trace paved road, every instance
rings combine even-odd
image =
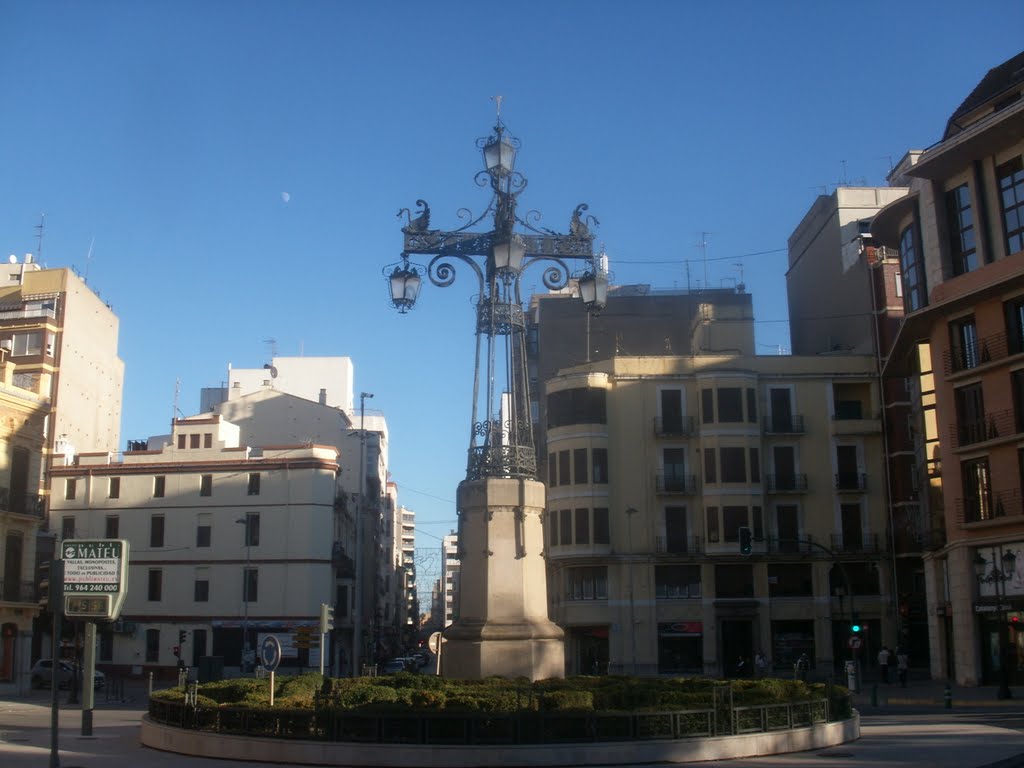
[[[861,740],[833,748],[789,755],[688,765],[710,768],[747,768],[789,766],[800,768],[832,768],[838,766],[868,766],[872,768],[909,768],[924,765],[930,768],[1024,767],[1024,703],[1020,709],[958,713],[909,714],[898,712],[864,716]],[[93,737],[80,736],[81,717],[79,709],[65,706],[61,711],[60,768],[111,768],[112,763],[125,768],[166,768],[185,764],[192,768],[268,768],[266,763],[220,761],[185,757],[141,747],[138,742],[138,723],[143,713],[135,704],[95,711]],[[0,764],[5,768],[47,767],[50,753],[49,711],[43,698],[34,696],[28,701],[0,701]]]

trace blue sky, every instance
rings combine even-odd
[[[472,286],[425,287],[417,310],[402,317],[390,309],[381,271],[402,249],[397,210],[425,197],[432,207],[433,227],[453,228],[459,207],[480,212],[488,196],[472,182],[481,164],[474,140],[489,133],[495,115],[491,95],[503,94],[503,121],[523,143],[517,166],[530,180],[520,206],[543,212],[542,225],[564,231],[576,203],[588,202],[618,282],[685,287],[687,259],[694,280],[704,280],[697,243],[707,231],[708,283],[720,287],[742,276],[754,298],[760,354],[789,348],[785,295],[786,240],[817,195],[841,182],[881,185],[892,161],[938,140],[948,116],[988,69],[1021,51],[1024,7],[1021,2],[554,2],[205,2],[0,2],[0,254],[36,252],[35,226],[45,212],[44,264],[75,267],[120,315],[125,378],[122,441],[167,431],[178,378],[183,412],[196,412],[200,387],[220,385],[228,365],[257,368],[269,359],[270,337],[281,355],[349,355],[355,363],[357,391],[369,391],[390,423],[392,472],[404,503],[418,512],[422,587],[436,575],[437,538],[455,526],[454,491],[465,467],[472,373]]]

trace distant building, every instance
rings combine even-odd
[[[239,443],[239,428],[216,414],[174,420],[171,439],[158,449],[126,452],[120,458],[107,452],[77,454],[72,463],[57,455],[49,469],[53,491],[48,515],[60,541],[71,538],[125,538],[131,545],[127,597],[119,622],[100,624],[98,661],[107,669],[126,674],[147,671],[171,677],[180,658],[186,666],[203,668],[205,657],[216,657],[236,671],[242,666],[243,632],[253,652],[264,634],[278,635],[284,649],[282,667],[318,667],[319,603],[349,604],[344,586],[337,585],[336,532],[343,527],[344,505],[340,503],[338,452],[334,446],[284,445],[251,449]]]
[[[446,627],[452,624],[458,615],[459,586],[461,573],[458,535],[453,531],[442,539],[442,572],[440,596],[441,604],[440,614],[443,618],[442,626]]]
[[[405,611],[403,633],[406,639],[406,645],[413,645],[418,637],[420,625],[420,614],[415,557],[415,512],[407,507],[399,506],[399,513],[401,520],[401,562],[402,576],[404,583],[404,593]]]
[[[931,669],[934,678],[954,677],[961,684],[1024,683],[1024,632],[1017,630],[1024,620],[1024,225],[1024,56],[1024,52],[990,70],[950,117],[941,140],[923,152],[909,152],[892,174],[893,182],[909,187],[909,193],[876,213],[870,233],[878,244],[898,250],[906,315],[883,371],[890,382],[906,382],[915,413],[913,437],[914,460],[906,468],[909,484],[920,488],[927,521],[942,534],[924,557],[924,586],[927,592]]]

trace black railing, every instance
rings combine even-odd
[[[807,474],[801,473],[793,473],[791,474],[772,474],[766,475],[765,482],[766,492],[771,493],[799,492],[802,493],[808,490]]]
[[[1010,353],[1007,336],[1003,333],[996,333],[967,344],[957,344],[943,355],[946,376],[966,370],[970,370],[990,362],[1006,358]]]
[[[656,552],[660,554],[698,554],[703,552],[703,540],[698,536],[674,537],[670,539],[662,536],[656,536]]]
[[[956,500],[956,513],[962,523],[970,523],[994,520],[1010,517],[1020,517],[1024,512],[1020,489],[1007,489],[993,492],[989,495],[974,497],[961,498]]]
[[[952,431],[955,448],[1004,437],[1011,437],[1021,432],[1021,426],[1016,419],[1012,410],[1003,410],[987,413],[980,418],[964,421],[955,425]]]
[[[788,418],[784,416],[773,416],[765,422],[764,431],[767,434],[802,434],[805,432],[804,423],[804,419],[802,415],[790,415]]]
[[[833,551],[839,553],[880,553],[880,543],[878,534],[872,533],[860,533],[851,535],[835,534],[830,535],[830,544]]]
[[[815,544],[812,537],[809,535],[802,538],[770,538],[766,539],[766,552],[769,554],[817,554],[822,551]]]
[[[336,570],[338,578],[355,578],[355,566],[353,558],[346,553],[343,545],[339,542],[334,542],[332,549],[332,564]]]
[[[841,491],[863,491],[867,489],[867,475],[863,473],[849,472],[836,473],[834,478],[835,484],[835,489]]]
[[[654,435],[661,437],[667,437],[688,436],[693,434],[694,426],[692,418],[674,418],[654,417]]]
[[[0,488],[0,509],[11,513],[25,515],[42,519],[44,512],[43,497],[37,494],[29,493],[18,493],[12,494],[8,488]]]
[[[697,489],[696,476],[690,475],[659,472],[655,474],[655,488],[657,493],[662,494],[675,494],[692,495],[696,493]]]
[[[849,695],[834,693],[830,699],[748,706],[728,706],[711,702],[709,707],[655,712],[604,712],[578,713],[535,711],[507,714],[498,713],[374,714],[328,709],[299,710],[193,706],[185,703],[149,698],[149,716],[154,722],[183,729],[242,736],[357,743],[379,743],[419,745],[500,745],[611,742],[711,737],[792,729],[848,718],[851,712]]]

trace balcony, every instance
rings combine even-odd
[[[783,416],[774,416],[766,421],[764,425],[764,433],[770,435],[780,435],[805,434],[804,419],[802,415],[790,415],[788,418]]]
[[[861,435],[878,433],[881,429],[881,421],[878,414],[870,413],[860,401],[836,401],[832,421],[831,432],[835,435]]]
[[[658,472],[655,476],[655,490],[657,494],[666,495],[693,495],[697,493],[697,486],[696,477],[692,475]]]
[[[878,534],[870,533],[861,533],[850,535],[834,534],[830,535],[830,547],[836,554],[876,554],[882,552]]]
[[[956,499],[956,515],[962,526],[964,524],[1003,520],[1012,523],[1019,523],[1024,510],[1021,498],[1021,492],[1019,488],[993,491],[990,497],[986,496]]]
[[[991,362],[1004,359],[1011,354],[1006,333],[997,333],[979,339],[971,344],[954,346],[943,354],[944,369],[946,376],[950,376],[979,367]]]
[[[694,429],[692,418],[670,418],[656,417],[653,421],[653,427],[655,436],[660,437],[687,437],[693,434]]]
[[[867,478],[866,473],[844,472],[838,473],[834,476],[834,489],[841,492],[862,492],[867,490]]]
[[[0,511],[6,511],[10,513],[24,515],[41,519],[44,515],[44,506],[43,498],[37,494],[24,493],[18,494],[11,494],[8,488],[0,488]]]
[[[967,421],[953,426],[950,430],[954,449],[983,442],[1018,435],[1021,430],[1016,422],[1013,410],[1004,410],[996,412],[986,413],[983,418]]]
[[[806,493],[808,489],[807,475],[803,473],[792,473],[790,474],[770,474],[765,476],[765,489],[767,493]]]
[[[679,537],[668,540],[666,537],[658,536],[655,541],[657,554],[699,554],[703,552],[703,542],[700,536]]]
[[[765,540],[765,550],[768,555],[809,554],[822,553],[820,549],[814,545],[812,537],[809,535],[805,537],[787,538],[769,538]]]
[[[0,601],[7,603],[35,603],[37,600],[37,592],[35,583],[31,581],[6,580],[0,580]]]
[[[355,565],[354,561],[345,551],[343,544],[340,542],[334,542],[332,549],[332,564],[336,571],[337,578],[355,578]]]

